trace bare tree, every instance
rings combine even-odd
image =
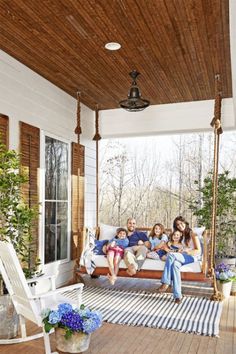
[[[137,218],[139,225],[149,226],[161,221],[166,227],[171,227],[175,215],[182,214],[189,220],[191,224],[196,222],[196,217],[193,217],[192,211],[189,207],[191,198],[198,199],[201,206],[201,194],[197,189],[195,180],[200,187],[204,178],[212,167],[213,147],[213,133],[198,133],[196,134],[187,134],[168,138],[170,151],[160,149],[158,145],[160,137],[140,138],[140,143],[135,146],[134,140],[130,139],[131,145],[124,140],[111,140],[106,143],[101,154],[100,208],[101,222],[124,225],[128,216],[133,216]],[[221,168],[230,166],[236,172],[235,149],[232,145],[228,144],[230,138],[226,138],[222,146],[222,151],[228,146],[229,151],[235,151],[233,154],[227,153],[227,156],[223,153],[221,157]],[[236,137],[236,133],[230,135],[232,140]]]

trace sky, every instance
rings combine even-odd
[[[132,156],[136,152],[139,156],[143,155],[155,158],[154,162],[159,163],[164,166],[166,161],[171,160],[176,156],[178,150],[176,146],[180,140],[180,135],[159,135],[161,136],[145,137],[140,137],[122,138],[111,140],[114,142],[119,142],[125,146],[128,156]],[[233,175],[236,175],[236,131],[224,132],[220,137],[220,158],[219,171],[223,169],[227,169],[231,170]],[[204,133],[203,147],[204,153],[209,155],[209,151],[213,157],[213,133]],[[185,142],[185,148],[186,150],[193,148],[194,140],[198,140],[198,133],[196,134],[183,134],[181,135]],[[100,156],[102,160],[104,157],[104,149],[109,140],[103,139],[100,143]],[[110,151],[106,150],[106,156],[111,156],[115,149],[110,149]],[[207,168],[211,168],[208,161]]]

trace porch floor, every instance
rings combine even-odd
[[[232,296],[224,302],[220,325],[220,338],[214,338],[190,334],[186,334],[168,330],[126,326],[104,323],[101,328],[92,334],[90,346],[86,354],[118,354],[122,353],[127,354],[149,354],[158,352],[164,354],[236,354],[236,297]],[[39,354],[44,354],[43,338],[29,342],[20,344],[0,346],[0,354],[26,354],[30,353]],[[116,288],[121,289],[143,290],[154,291],[159,286],[159,282],[155,280],[146,280],[127,278],[119,278],[116,283]],[[210,296],[212,290],[208,284],[188,282],[184,282],[183,287],[183,293],[190,295]],[[111,287],[106,277],[101,277],[97,279],[92,279],[88,276],[84,274],[83,278],[86,285],[102,287]],[[34,325],[29,324],[29,333],[35,333],[36,329]],[[51,334],[51,340],[52,350],[55,350],[55,345],[54,336]]]

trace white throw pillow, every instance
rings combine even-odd
[[[100,224],[100,229],[99,240],[109,240],[116,236],[116,231],[119,226],[113,226],[104,224]]]

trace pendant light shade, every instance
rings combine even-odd
[[[135,70],[134,70],[128,74],[132,77],[132,82],[128,95],[128,99],[120,101],[119,103],[120,107],[125,109],[130,112],[136,112],[141,111],[148,107],[151,104],[148,100],[141,98],[141,94],[136,82],[137,77],[140,73]]]

